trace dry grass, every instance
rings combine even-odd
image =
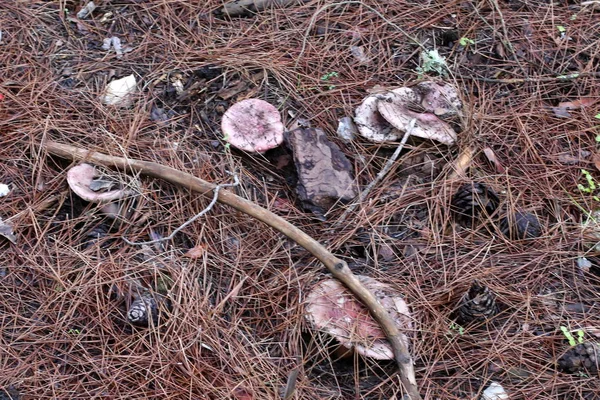
[[[591,76],[569,81],[539,81],[535,78],[598,71],[600,55],[598,12],[582,11],[570,2],[498,1],[502,18],[491,1],[310,2],[282,10],[269,10],[249,19],[221,20],[210,14],[221,1],[101,1],[100,10],[79,29],[59,7],[75,10],[74,1],[1,2],[0,93],[0,182],[11,184],[12,194],[0,200],[2,218],[13,217],[18,245],[0,241],[0,389],[13,389],[26,398],[276,399],[293,369],[301,367],[296,386],[297,399],[401,399],[401,389],[394,365],[362,360],[331,361],[325,344],[308,336],[302,313],[304,294],[325,271],[304,251],[248,217],[219,205],[151,257],[146,249],[125,244],[119,237],[146,240],[151,230],[165,236],[206,206],[208,200],[146,178],[138,213],[146,219],[110,225],[93,205],[84,204],[68,191],[65,181],[66,162],[41,155],[37,145],[46,137],[112,154],[156,161],[220,183],[230,180],[226,171],[236,170],[241,178],[237,193],[277,212],[352,262],[361,228],[370,233],[365,263],[354,263],[356,271],[391,283],[405,294],[417,321],[413,350],[421,393],[425,399],[473,399],[493,380],[500,382],[514,399],[597,398],[597,377],[571,376],[557,372],[552,361],[567,349],[559,325],[587,328],[600,325],[597,311],[577,312],[566,306],[582,303],[590,307],[600,301],[599,284],[577,270],[576,259],[581,254],[580,211],[574,202],[589,210],[595,205],[576,189],[581,168],[595,169],[589,158],[567,166],[560,156],[596,151],[594,115],[600,105],[572,112],[572,119],[556,118],[548,106],[583,97],[598,97],[599,78]],[[326,130],[334,141],[337,119],[350,114],[369,88],[415,81],[419,50],[406,33],[430,48],[437,45],[450,62],[453,80],[463,91],[470,123],[459,139],[459,147],[472,146],[477,152],[474,167],[477,179],[500,191],[506,208],[522,207],[539,213],[547,227],[544,237],[529,245],[506,240],[490,225],[468,230],[452,226],[448,210],[449,199],[459,182],[446,180],[446,173],[418,185],[409,194],[390,200],[390,190],[404,166],[396,167],[341,229],[330,229],[344,209],[335,209],[323,223],[300,209],[286,172],[265,157],[226,152],[220,140],[217,105],[227,106],[209,85],[222,86],[264,70],[251,94],[278,105],[287,119],[291,110]],[[129,281],[137,279],[151,285],[161,273],[172,278],[169,293],[174,308],[160,326],[148,329],[132,328],[125,320]],[[503,312],[490,325],[449,334],[452,310],[473,279],[482,280],[497,294]],[[429,228],[407,241],[423,248],[413,256],[384,261],[374,254],[379,244],[391,240],[379,233],[409,206],[428,210]],[[110,77],[134,73],[144,89],[131,109],[109,109],[97,100]],[[358,181],[363,186],[376,176],[388,153],[379,146],[358,141],[342,148],[353,161]],[[161,77],[177,72],[193,83],[196,71],[207,64],[222,67],[203,92],[176,102]],[[103,38],[116,34],[133,50],[120,59],[100,49]],[[374,60],[369,66],[358,66],[348,48],[362,44]],[[480,151],[492,147],[508,171],[498,175]],[[173,113],[169,123],[157,123],[150,118],[153,104]],[[477,42],[468,48],[447,45],[455,31]],[[532,78],[531,82],[516,84],[482,82],[474,78]],[[206,249],[199,258],[189,259],[183,253],[197,245]],[[86,246],[93,228],[108,234]],[[565,26],[570,40],[560,40],[557,25]],[[99,23],[103,13],[111,11],[113,24]],[[319,78],[333,70],[340,75],[325,83]],[[450,163],[457,149],[440,155]],[[432,151],[420,144],[411,154]]]

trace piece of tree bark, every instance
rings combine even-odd
[[[282,233],[306,249],[323,263],[336,279],[340,280],[369,310],[375,319],[381,326],[393,349],[396,361],[400,370],[400,377],[405,389],[411,400],[421,400],[416,381],[412,358],[394,321],[372,293],[364,287],[349,268],[346,262],[336,257],[318,242],[298,228],[280,217],[252,202],[238,196],[228,190],[220,190],[217,200],[261,221]],[[189,174],[167,166],[152,162],[112,156],[78,147],[50,141],[46,141],[41,147],[49,153],[67,159],[90,162],[132,173],[140,173],[144,175],[162,179],[173,184],[181,186],[206,196],[211,196],[216,185]]]

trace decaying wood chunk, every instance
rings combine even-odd
[[[304,203],[305,207],[318,213],[329,209],[339,199],[343,201],[350,201],[358,194],[352,171],[352,165],[337,145],[329,141],[323,131],[317,128],[298,128],[288,133],[288,140],[294,154],[294,160],[297,168],[299,181],[297,187],[298,195]]]

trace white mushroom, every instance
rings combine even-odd
[[[239,102],[230,107],[223,116],[221,125],[225,140],[233,146],[239,149],[250,152],[263,152],[276,147],[282,143],[284,127],[279,112],[274,106],[267,102],[259,99],[248,99]]]
[[[344,348],[351,349],[364,356],[376,359],[393,359],[394,355],[391,347],[379,325],[373,318],[366,307],[355,298],[348,289],[335,279],[327,279],[319,283],[307,296],[306,317],[314,329],[325,332],[337,339]],[[401,332],[405,332],[412,329],[412,322],[408,306],[401,296],[389,286],[369,277],[359,275],[358,278],[364,286],[373,292],[379,301],[390,314]],[[402,339],[407,347],[409,347],[409,338],[402,333]]]

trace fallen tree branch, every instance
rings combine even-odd
[[[261,221],[282,233],[303,247],[323,263],[337,280],[342,282],[367,308],[383,329],[392,347],[396,361],[400,370],[400,377],[405,389],[411,400],[422,400],[418,390],[413,364],[408,348],[401,339],[401,335],[393,320],[371,292],[364,287],[348,267],[346,262],[336,257],[318,242],[298,228],[280,217],[252,202],[242,198],[227,190],[220,190],[217,200]],[[199,193],[204,196],[211,196],[217,185],[203,180],[192,175],[158,163],[112,156],[97,152],[90,151],[79,147],[48,141],[41,146],[49,153],[67,159],[90,162],[128,172],[133,172],[161,179]]]

